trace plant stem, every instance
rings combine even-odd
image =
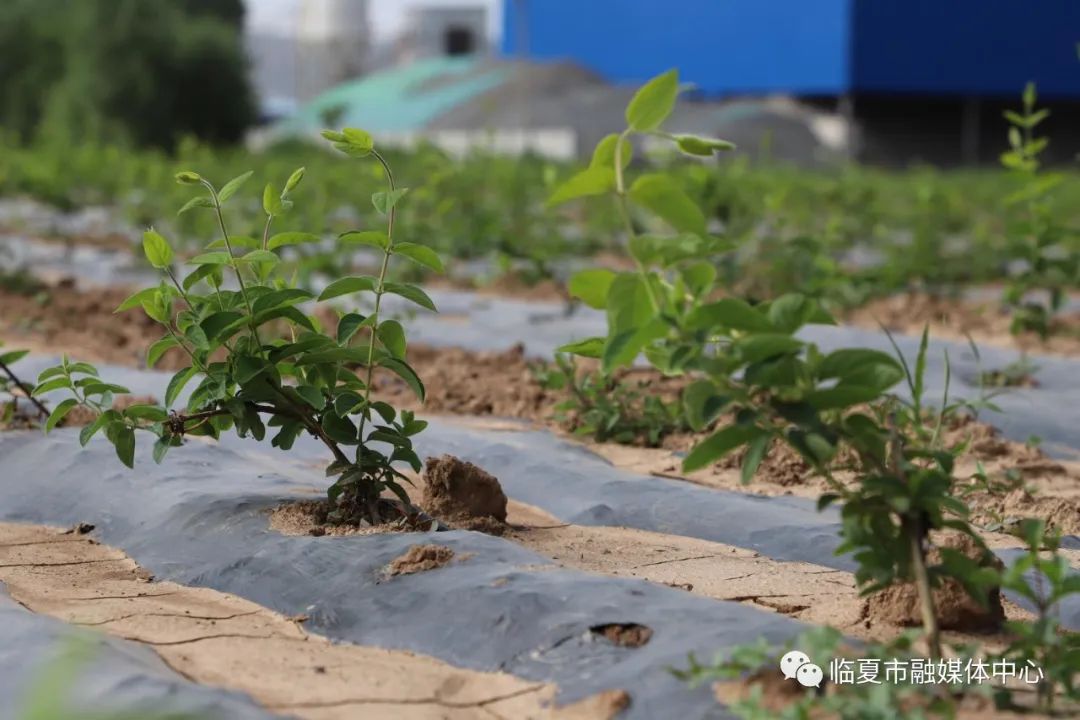
[[[904,523],[904,531],[908,538],[913,574],[919,598],[922,619],[927,640],[930,659],[937,659],[942,657],[939,627],[922,544],[922,533],[920,528],[909,523]]]
[[[388,214],[388,243],[385,249],[375,289],[375,302],[372,316],[370,340],[366,365],[366,373],[363,410],[360,416],[359,434],[360,444],[357,449],[357,459],[364,446],[364,432],[366,421],[370,413],[370,399],[373,376],[374,351],[376,342],[381,304],[381,299],[385,291],[384,284],[390,257],[393,251],[393,233],[396,213],[396,209],[392,205]],[[388,185],[391,194],[395,193],[396,187],[394,178],[391,168],[381,154],[372,149],[372,154],[381,164],[386,175]]]
[[[248,311],[249,324],[260,351],[262,351],[262,344],[255,321],[252,304],[247,294],[246,285],[235,257],[224,219],[221,205],[216,191],[210,183],[203,181],[205,185],[211,194],[215,209],[218,222],[229,257],[229,263],[237,277],[241,293]]]
[[[628,141],[629,129],[620,134],[616,142],[614,155],[615,167],[616,192],[619,210],[628,234],[628,241],[636,237],[637,233],[634,229],[626,190],[622,159],[622,148],[624,143]],[[660,312],[660,305],[645,268],[638,259],[634,258],[635,265],[644,283],[651,303],[655,312]]]
[[[50,413],[43,403],[32,395],[32,391],[20,380],[6,364],[0,361],[0,367],[10,380],[25,394],[27,398],[37,409],[42,417],[47,418]]]

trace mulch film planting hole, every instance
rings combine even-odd
[[[589,629],[592,634],[603,638],[620,647],[635,648],[641,647],[647,644],[651,638],[653,633],[652,629],[644,625],[633,623],[612,623],[593,626]]]

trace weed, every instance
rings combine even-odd
[[[282,268],[280,249],[320,241],[319,235],[291,231],[271,235],[272,225],[292,209],[291,195],[305,175],[303,168],[291,173],[281,192],[270,183],[261,194],[265,220],[259,237],[238,236],[229,232],[223,207],[252,175],[247,172],[219,188],[197,173],[186,171],[175,176],[180,184],[202,190],[179,211],[207,211],[213,216],[221,235],[188,263],[195,268],[181,280],[174,271],[173,249],[160,233],[148,229],[142,240],[147,260],[164,275],[162,284],[139,291],[123,302],[117,312],[140,308],[163,327],[165,334],[146,351],[151,366],[169,349],[180,348],[191,361],[169,381],[163,405],[136,405],[120,411],[111,408],[112,395],[128,390],[101,380],[95,367],[66,359],[42,373],[33,394],[66,388],[73,396],[56,405],[45,425],[47,432],[77,404],[97,412],[96,420],[84,428],[79,438],[84,445],[102,430],[125,465],[133,467],[136,431],[146,431],[156,436],[153,455],[157,462],[187,435],[218,436],[229,429],[262,441],[271,428],[273,445],[287,451],[304,432],[324,443],[333,458],[326,475],[337,478],[328,491],[333,521],[381,523],[385,517],[379,496],[385,488],[396,494],[407,510],[412,507],[399,481],[408,480],[394,465],[405,462],[418,472],[421,466],[411,441],[427,424],[371,397],[372,378],[376,367],[399,375],[422,401],[425,387],[405,359],[406,337],[402,323],[380,316],[381,299],[389,292],[434,312],[433,301],[418,287],[386,280],[392,258],[405,258],[437,271],[443,268],[438,256],[428,247],[394,240],[396,207],[408,190],[397,186],[389,165],[364,130],[323,133],[337,149],[352,157],[374,157],[383,171],[388,189],[373,194],[371,203],[386,220],[386,229],[345,233],[341,242],[375,247],[382,257],[378,275],[341,278],[330,283],[316,299],[320,301],[363,293],[374,300],[370,315],[350,311],[339,318],[335,336],[322,331],[318,322],[299,308],[314,295],[297,287]],[[172,408],[186,386],[198,380],[182,412]],[[409,514],[396,507],[391,512],[403,517]],[[226,272],[236,287],[227,289]]]
[[[595,371],[581,371],[573,357],[558,353],[555,358],[555,366],[534,366],[532,370],[538,381],[547,390],[567,393],[567,398],[555,406],[556,420],[577,435],[588,436],[599,442],[612,441],[625,444],[640,444],[650,447],[658,447],[665,436],[687,429],[678,403],[668,402],[647,392],[647,382],[634,383]]]

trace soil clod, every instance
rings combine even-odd
[[[412,546],[406,553],[395,559],[388,565],[386,575],[391,576],[408,575],[440,568],[450,563],[455,554],[451,548],[444,546],[429,544]]]
[[[428,458],[423,476],[424,484],[420,505],[428,513],[454,527],[500,535],[504,532],[507,513],[507,498],[497,478],[473,464],[449,455],[436,458]]]

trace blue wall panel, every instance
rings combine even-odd
[[[572,59],[618,83],[639,83],[671,67],[679,67],[682,78],[709,94],[787,92],[830,95],[845,92],[849,78],[850,0],[505,0],[503,50],[506,55],[517,55],[519,8],[526,7],[530,56],[539,59]]]
[[[876,92],[919,92],[949,94],[1018,95],[1027,80],[1036,80],[1043,95],[1080,95],[1080,63],[1077,59],[1076,43],[1080,40],[1080,0],[854,0],[852,78],[856,90]]]

